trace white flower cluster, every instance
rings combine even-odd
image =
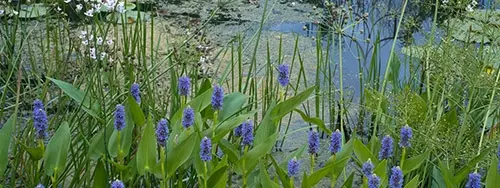
[[[104,45],[104,40],[101,36],[94,37],[94,35],[90,34],[89,35],[87,31],[81,31],[79,37],[81,40],[82,45],[86,46],[90,46],[88,55],[91,59],[96,60],[105,60],[108,56],[104,49],[111,49],[114,43],[113,39],[108,39]],[[98,49],[96,48],[102,49],[100,53],[97,53]],[[112,61],[111,56],[108,61]],[[97,54],[100,54],[99,59],[97,55]],[[90,43],[94,44],[96,45],[90,45],[92,44]],[[94,41],[95,38],[95,43]]]
[[[119,13],[123,13],[126,11],[125,7],[125,3],[120,1],[114,0],[74,0],[77,1],[83,1],[83,3],[78,3],[75,9],[78,13],[79,12],[83,10],[84,6],[87,7],[86,12],[85,10],[84,15],[88,17],[92,17],[97,13],[101,12],[103,6],[109,10],[114,10]],[[65,3],[69,3],[73,0],[64,0]]]
[[[472,2],[471,3],[467,5],[466,10],[468,12],[473,12],[473,8],[477,6],[477,4],[478,4],[476,0],[472,0]]]

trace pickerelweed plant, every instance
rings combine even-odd
[[[198,53],[190,53],[189,43],[202,43],[202,37],[195,37],[221,9],[214,8],[208,18],[188,35],[174,36],[158,30],[164,18],[156,17],[153,10],[141,10],[141,2],[64,0],[11,3],[0,2],[0,187],[286,187],[450,187],[497,187],[500,183],[500,147],[498,141],[498,92],[500,76],[497,55],[499,42],[496,34],[498,10],[476,11],[475,1],[447,1],[448,8],[461,17],[438,22],[445,1],[425,1],[428,8],[433,11],[432,30],[424,46],[409,49],[408,57],[396,55],[397,40],[393,40],[388,60],[380,60],[382,39],[370,30],[367,50],[359,48],[359,101],[352,99],[344,82],[344,68],[347,63],[342,56],[347,38],[353,38],[349,31],[356,31],[375,23],[370,15],[374,10],[358,16],[353,10],[361,7],[333,2],[325,3],[325,22],[316,33],[314,71],[310,69],[304,53],[299,48],[299,36],[295,37],[293,52],[283,52],[284,38],[280,36],[277,50],[270,47],[271,39],[264,46],[261,33],[277,2],[265,2],[259,28],[252,39],[239,35],[221,47],[214,59],[214,76],[200,75],[200,68],[192,60],[202,59]],[[409,1],[405,0],[397,9],[393,37],[397,39],[400,34]],[[289,154],[283,146],[291,141],[300,143]],[[410,66],[408,75],[400,75],[400,67]],[[445,35],[438,41],[437,26],[444,29]],[[263,46],[267,54],[260,54]],[[354,183],[358,177],[363,183]]]

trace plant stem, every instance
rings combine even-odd
[[[406,147],[403,147],[402,149],[402,153],[401,160],[399,161],[401,161],[399,166],[400,166],[401,169],[403,169],[403,167],[406,157]]]
[[[208,188],[207,184],[208,176],[207,162],[205,160],[204,165],[204,176],[205,174],[204,181],[204,188]]]
[[[243,179],[243,188],[246,188],[247,186],[247,181],[245,165],[245,160],[243,157],[242,165],[242,169],[243,173],[242,171],[243,177],[242,177]],[[244,157],[248,149],[248,146],[244,146],[244,151],[243,155]]]
[[[333,167],[332,169],[331,183],[331,187],[333,188],[335,187],[336,179],[334,169]],[[336,155],[334,153],[333,158],[333,164],[334,164],[336,159]]]
[[[310,174],[312,175],[314,171],[314,161],[315,163],[314,158],[314,154],[311,154],[310,157],[311,166],[310,167]]]

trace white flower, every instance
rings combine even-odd
[[[109,46],[113,45],[113,41],[114,40],[111,39],[107,40],[107,45],[111,45]]]
[[[0,15],[3,15],[5,11],[4,10],[0,10]]]
[[[83,5],[81,4],[77,4],[76,7],[76,9],[78,12],[82,10],[83,9]]]
[[[89,37],[89,41],[90,39],[92,41],[94,38],[93,34],[92,36],[91,34]]]
[[[473,8],[470,4],[466,7],[466,11],[471,12],[473,12]]]
[[[112,8],[111,9],[115,7],[116,3],[116,1],[114,0],[108,0],[106,4],[108,7],[108,8]]]
[[[15,10],[14,10],[12,12],[14,15],[18,15],[19,12]]]
[[[72,1],[70,0],[64,0],[65,3],[70,3]]]
[[[97,43],[98,45],[102,45],[103,41],[104,40],[100,37],[97,38]]]
[[[103,60],[105,59],[103,58],[105,58],[107,54],[105,52],[101,52],[100,59]]]
[[[90,9],[84,13],[85,15],[89,17],[93,17],[94,10],[92,9]]]
[[[87,41],[89,40],[82,40],[82,44],[86,46],[87,46],[89,42]]]
[[[443,0],[442,3],[444,4],[448,4],[449,2],[449,0]]]
[[[62,11],[62,10],[58,5],[57,10],[58,11]]]
[[[95,48],[91,48],[89,49],[90,53],[94,53],[94,55],[96,51]]]
[[[90,58],[94,59],[98,58],[96,57],[96,53],[95,48],[90,48],[89,53],[90,51],[90,56],[89,54]]]
[[[124,2],[119,2],[116,8],[116,11],[119,13],[124,13],[126,11]]]
[[[81,31],[81,33],[79,37],[81,39],[85,38],[87,34],[87,32],[85,31]]]
[[[94,6],[94,12],[100,12],[101,10],[101,4],[94,4],[93,8]]]
[[[478,4],[477,1],[473,0],[471,3],[472,6],[474,7]]]
[[[110,57],[108,61],[111,62],[115,61]]]

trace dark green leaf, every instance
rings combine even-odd
[[[298,94],[284,101],[279,103],[273,108],[271,113],[272,121],[276,122],[280,120],[284,116],[290,112],[298,106],[303,102],[306,101],[313,92],[315,88],[314,86],[313,86]]]
[[[219,146],[222,150],[224,154],[228,156],[229,161],[233,162],[231,163],[236,163],[239,159],[239,153],[236,146],[235,146],[228,141],[224,139],[223,139],[219,141]]]
[[[279,177],[283,187],[286,188],[291,188],[291,187],[289,180],[289,176],[288,178],[287,174],[283,168],[278,165],[278,164],[272,155],[268,155],[272,161],[272,163],[277,172],[278,176]]]
[[[227,172],[228,166],[226,165],[218,169],[210,175],[210,176],[207,183],[208,187],[217,187],[217,186],[225,177],[227,180]]]
[[[493,158],[491,161],[491,163],[489,169],[487,173],[486,182],[485,181],[486,188],[497,188],[500,184],[500,175],[498,172],[498,159],[497,157],[493,157]]]
[[[102,161],[99,160],[97,163],[94,173],[93,178],[93,188],[107,188],[108,184],[109,184],[107,178],[106,180],[107,175],[103,164]]]
[[[14,113],[0,129],[0,144],[1,142],[0,146],[0,177],[2,177],[5,170],[7,166],[8,162],[9,148],[11,139],[11,135],[14,127],[16,123],[17,113]]]
[[[387,166],[387,160],[383,160],[375,167],[374,172],[381,180],[380,184],[381,186],[379,187],[386,187],[388,184]]]
[[[353,181],[354,175],[354,173],[351,173],[348,177],[344,182],[342,186],[340,187],[345,188],[352,188]]]
[[[325,126],[324,122],[320,118],[314,117],[310,117],[302,111],[298,109],[294,109],[294,111],[295,111],[301,115],[302,119],[306,122],[311,123],[317,125],[320,129],[324,131],[329,135],[331,135],[332,131]]]
[[[137,153],[136,158],[138,174],[143,175],[147,172],[151,172],[154,167],[156,163],[157,155],[156,148],[157,144],[155,134],[154,125],[151,115],[148,119],[148,122],[144,131],[142,137],[140,144],[139,144]]]
[[[139,105],[131,95],[129,95],[128,100],[130,114],[132,115],[132,118],[136,125],[142,126],[145,122],[145,116],[142,110]]]
[[[404,188],[418,188],[419,179],[419,175],[416,176],[405,185]]]
[[[190,157],[193,151],[194,145],[200,143],[195,143],[195,134],[190,134],[189,136],[185,136],[184,139],[180,139],[181,138],[183,137],[179,136],[179,143],[174,145],[173,149],[168,151],[166,159],[165,168],[167,174],[167,178],[173,175],[179,167],[187,161]]]
[[[63,122],[47,145],[47,148],[44,155],[44,159],[45,171],[48,176],[58,175],[63,172],[66,166],[66,161],[71,141],[71,137],[70,130],[69,126],[67,122]]]
[[[354,152],[358,159],[363,163],[367,161],[369,158],[373,163],[374,165],[378,165],[379,161],[378,160],[366,146],[358,139],[357,139],[353,141],[354,147]]]
[[[224,97],[223,107],[221,112],[218,113],[220,113],[218,119],[220,121],[224,120],[236,113],[239,112],[249,97],[246,95],[238,92],[234,92],[229,94]]]
[[[426,151],[426,152],[408,159],[404,162],[403,167],[403,172],[405,175],[414,170],[418,169],[424,161],[425,162],[429,158],[430,152],[431,151]]]

